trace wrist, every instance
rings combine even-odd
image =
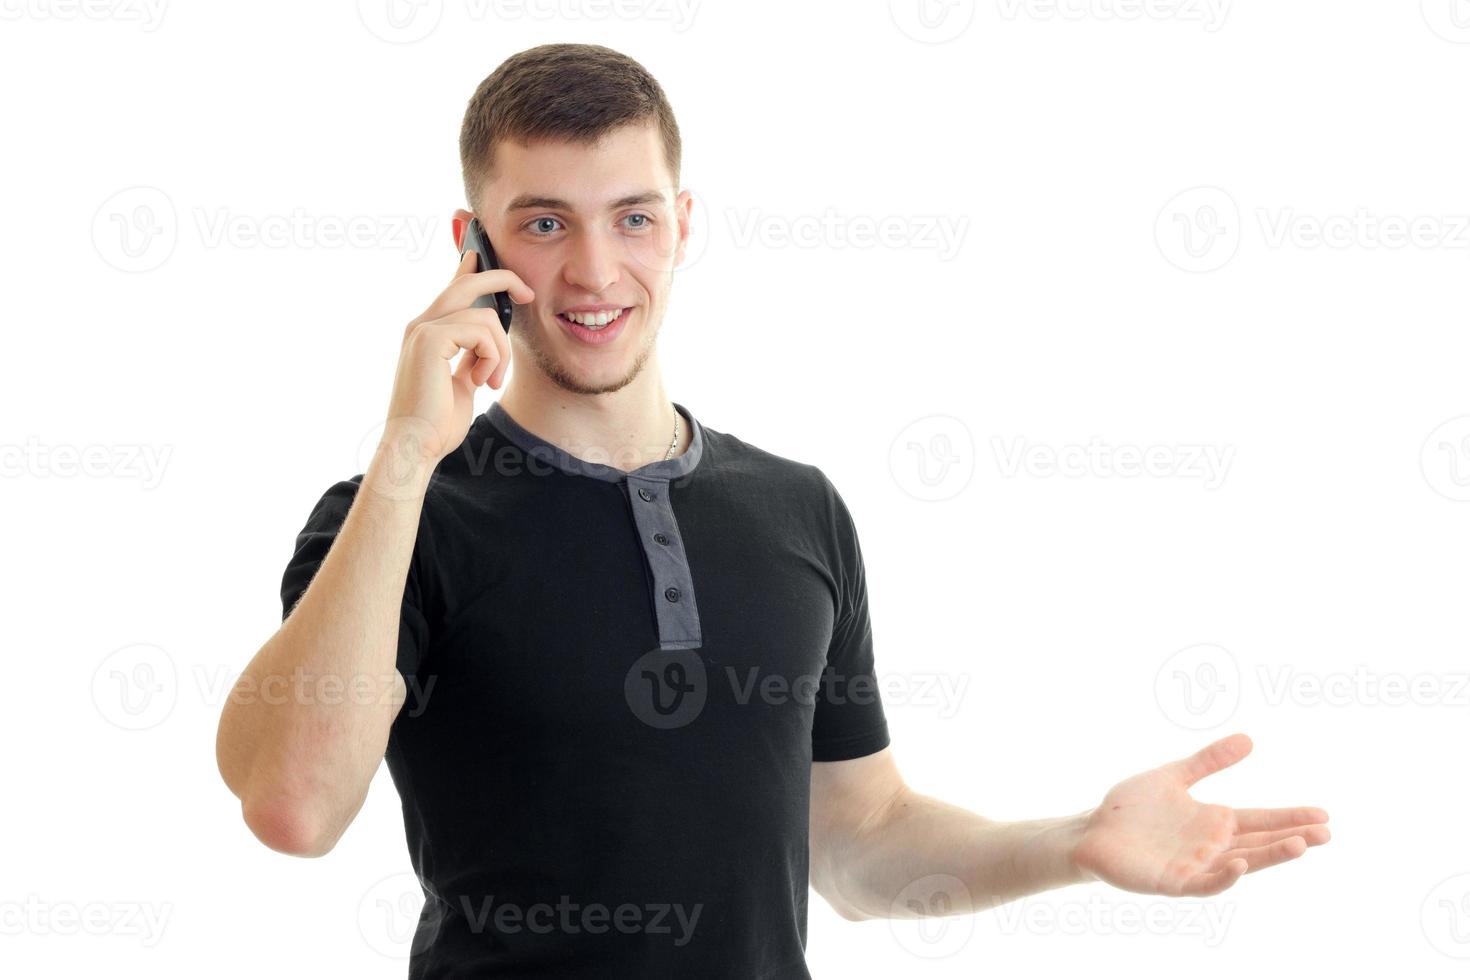
[[[1089,882],[1097,880],[1097,876],[1078,863],[1078,852],[1094,810],[1088,809],[1061,819],[1058,829],[1062,868],[1068,884]]]
[[[393,500],[421,499],[442,457],[436,451],[438,440],[432,426],[419,419],[392,419],[386,426],[363,479],[363,486]]]

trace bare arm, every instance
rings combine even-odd
[[[318,857],[334,847],[362,805],[408,691],[395,663],[403,597],[426,490],[436,464],[464,440],[473,414],[473,393],[482,384],[500,388],[509,365],[509,340],[495,310],[470,307],[478,295],[507,290],[518,303],[531,302],[535,294],[509,269],[476,272],[476,251],[464,252],[453,279],[432,304],[406,327],[382,440],[329,551],[295,608],[247,665],[222,712],[216,742],[217,763],[225,783],[241,801],[244,821],[261,841],[278,852]],[[456,218],[456,245],[464,224]],[[451,373],[447,364],[462,352]]]
[[[811,875],[813,885],[846,919],[899,918],[974,912],[1063,885],[1098,880],[1130,892],[1176,896],[1209,896],[1232,886],[1242,875],[1298,858],[1309,848],[1330,841],[1325,810],[1307,806],[1243,810],[1194,800],[1186,790],[1198,780],[1243,758],[1252,748],[1247,736],[1235,733],[1190,755],[1116,783],[1096,808],[1056,819],[998,822],[914,792],[905,785],[888,750],[857,760],[812,764]]]
[[[221,715],[216,747],[219,769],[228,787],[241,800],[244,820],[256,836],[271,849],[302,856],[320,856],[331,849],[359,811],[386,748],[390,728],[405,699],[406,685],[395,665],[403,593],[431,462],[410,473],[380,448],[332,546],[296,607],[245,668]],[[377,492],[387,479],[396,481],[395,492]]]
[[[1072,859],[1088,813],[1048,820],[998,822],[912,790],[903,781],[889,749],[844,762],[812,764],[811,884],[845,919],[902,918],[924,915],[972,913],[1044,890],[1091,879]]]

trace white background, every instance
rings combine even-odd
[[[1467,322],[1470,3],[1117,0],[793,3],[478,6],[465,0],[425,0],[395,29],[383,0],[353,4],[1,1],[3,317],[4,591],[10,611],[0,949],[10,977],[401,976],[419,900],[386,767],[340,846],[319,861],[277,855],[253,839],[214,766],[214,731],[229,683],[280,622],[279,578],[310,507],[329,484],[363,470],[361,444],[385,412],[402,328],[445,284],[456,262],[448,216],[462,203],[457,133],[469,93],[508,54],[549,40],[602,42],[636,57],[660,79],[679,117],[702,241],[679,276],[660,345],[669,393],[711,427],[826,471],[851,507],[862,535],[879,667],[889,683],[894,752],[913,787],[1002,820],[1058,815],[1093,806],[1112,783],[1239,730],[1254,737],[1253,755],[1194,788],[1201,799],[1241,806],[1322,805],[1335,840],[1205,901],[1170,901],[1089,886],[1054,891],[929,933],[839,919],[813,894],[808,954],[814,976],[973,977],[1125,970],[1133,977],[1276,975],[1302,970],[1459,977],[1470,954],[1470,851],[1465,836],[1470,439]],[[367,238],[343,246],[312,235],[354,218]],[[260,241],[294,215],[308,231]],[[1150,472],[1118,470],[1154,446]]]

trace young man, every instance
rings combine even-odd
[[[638,63],[599,45],[544,45],[511,57],[481,84],[467,108],[460,144],[470,211],[454,213],[455,244],[478,215],[503,269],[481,271],[468,251],[450,284],[406,330],[379,452],[366,472],[328,488],[309,517],[282,582],[284,622],[241,677],[256,689],[297,672],[346,679],[356,698],[232,699],[220,720],[219,767],[251,830],[272,849],[311,857],[329,852],[354,817],[383,754],[402,800],[410,855],[427,897],[410,959],[410,977],[486,976],[804,978],[808,882],[846,918],[968,913],[1045,889],[1096,878],[1133,891],[1204,896],[1328,839],[1318,808],[1242,812],[1192,801],[1187,786],[1250,750],[1239,734],[1118,785],[1097,809],[1053,820],[998,823],[911,791],[896,770],[874,677],[874,650],[858,533],[840,495],[819,468],[773,455],[705,424],[665,392],[655,345],[689,231],[691,196],[679,190],[679,131],[659,85]],[[474,300],[502,290],[516,302],[510,332]],[[483,383],[502,393],[476,417],[471,397]]]

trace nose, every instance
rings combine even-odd
[[[568,284],[590,294],[600,294],[618,281],[618,247],[601,233],[593,231],[584,231],[573,239],[565,265],[563,275]]]

